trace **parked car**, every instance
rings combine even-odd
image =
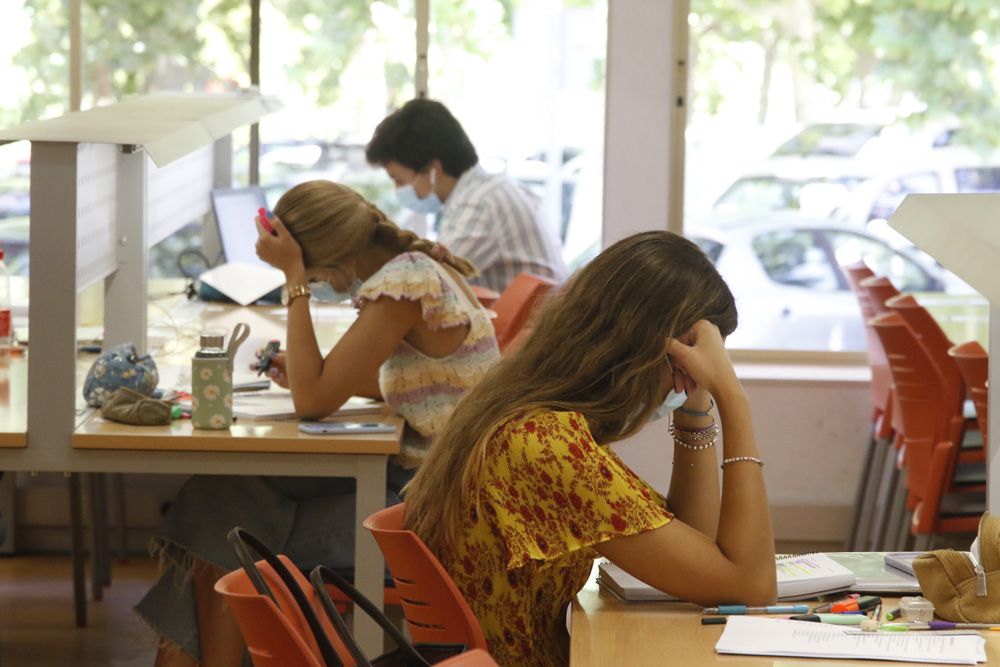
[[[894,247],[867,231],[835,220],[802,218],[798,215],[773,215],[728,221],[726,228],[698,226],[687,235],[700,246],[726,280],[735,296],[740,316],[739,326],[726,342],[731,348],[801,349],[838,351],[865,349],[866,340],[858,303],[839,267],[863,259],[879,275],[887,275],[901,291],[922,292],[943,292],[945,285],[942,269],[922,256]]]

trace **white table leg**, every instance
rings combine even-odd
[[[359,455],[358,460],[355,529],[356,533],[355,548],[355,584],[359,591],[371,600],[379,609],[383,609],[384,583],[384,558],[373,537],[361,524],[367,517],[385,506],[386,471],[386,456]],[[383,632],[367,615],[355,611],[353,632],[363,651],[372,659],[383,652]]]

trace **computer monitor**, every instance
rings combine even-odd
[[[258,186],[239,188],[228,188],[212,189],[211,194],[214,215],[225,261],[269,266],[257,257],[255,249],[258,233],[254,220],[258,213],[258,209],[267,206],[264,190]]]

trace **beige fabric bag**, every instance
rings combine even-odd
[[[1000,623],[1000,518],[986,512],[981,518],[977,537],[969,552],[949,550],[934,550],[921,555],[913,561],[914,570],[921,587],[922,595],[934,604],[936,616],[947,621],[979,623]]]

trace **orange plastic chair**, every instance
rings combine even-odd
[[[855,551],[876,548],[888,518],[871,511],[884,488],[891,488],[895,485],[894,466],[886,472],[886,460],[892,450],[893,422],[893,397],[891,376],[887,359],[880,340],[869,323],[870,319],[879,313],[873,302],[873,297],[863,285],[864,280],[877,278],[869,267],[862,261],[840,267],[858,301],[865,328],[867,341],[866,350],[871,374],[870,397],[872,408],[869,436],[855,493],[852,521],[845,543],[845,551]],[[884,278],[874,284],[893,290],[891,283]],[[870,539],[874,531],[874,544]],[[888,507],[888,503],[883,503],[882,507]],[[883,477],[887,477],[883,485]]]
[[[500,296],[500,293],[486,287],[475,285],[469,285],[470,289],[480,303],[485,308],[491,308]]]
[[[400,503],[380,511],[367,518],[363,524],[372,534],[382,551],[399,594],[401,606],[414,642],[434,644],[462,644],[470,648],[488,649],[481,627],[464,597],[436,557],[414,532],[403,528],[404,504]]]
[[[943,397],[945,407],[951,414],[949,440],[958,443],[963,443],[967,429],[978,430],[978,425],[971,414],[966,418],[964,409],[966,389],[960,370],[954,358],[949,355],[949,351],[954,345],[941,328],[934,316],[912,296],[907,294],[901,294],[887,300],[886,305],[891,311],[899,313],[931,356],[941,373],[945,384],[945,393]],[[961,461],[980,463],[985,461],[985,452],[983,447],[963,447],[960,455]]]
[[[986,505],[978,500],[983,494],[956,494],[949,498],[944,497],[952,486],[949,474],[954,471],[959,449],[954,441],[948,439],[953,414],[946,407],[944,400],[948,390],[942,374],[934,360],[899,313],[892,312],[875,317],[871,322],[883,345],[889,360],[902,427],[900,433],[905,453],[905,480],[908,493],[908,507],[913,513],[909,523],[911,533],[922,540],[917,550],[925,550],[933,534],[951,532],[975,532]]]
[[[900,294],[900,292],[888,278],[883,276],[875,276],[867,278],[861,280],[859,284],[861,288],[865,290],[869,298],[871,307],[876,314],[886,313],[888,309],[885,305],[886,301],[891,298]]]
[[[500,351],[503,352],[530,320],[540,300],[558,284],[553,279],[527,273],[517,275],[500,295],[491,309],[497,314],[493,322]]]
[[[291,592],[271,566],[261,559],[256,565],[274,599],[259,592],[244,569],[229,572],[215,583],[215,591],[223,596],[239,627],[255,667],[324,667],[328,664],[315,640],[314,633]],[[323,613],[311,584],[292,562],[283,555],[277,555],[289,570],[317,613],[317,619],[334,648],[340,661],[346,666],[354,666],[356,662]]]
[[[988,425],[988,354],[977,341],[971,341],[951,347],[948,351],[949,356],[955,360],[975,406],[978,424],[983,438],[984,446],[987,441]]]

